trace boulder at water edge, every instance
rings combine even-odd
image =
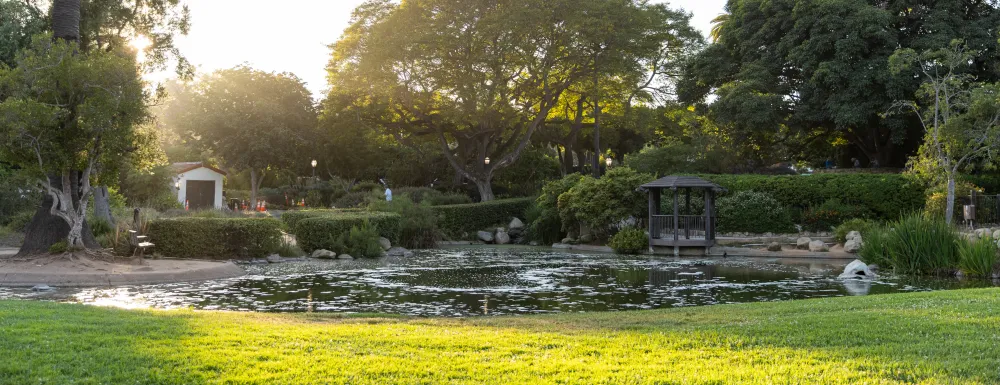
[[[861,241],[857,239],[850,239],[845,242],[844,247],[844,251],[850,253],[857,253],[859,250],[861,246]]]
[[[413,252],[401,247],[394,247],[385,252],[385,256],[394,257],[403,257],[408,258],[413,256],[414,254]]]
[[[511,239],[510,235],[502,228],[498,228],[494,237],[495,243],[503,245],[510,243]]]
[[[487,243],[491,243],[494,241],[494,237],[492,233],[491,232],[483,231],[478,231],[477,234],[477,238],[481,241]]]
[[[819,240],[814,240],[809,243],[808,246],[809,251],[814,252],[825,252],[829,250],[828,247],[823,241]]]
[[[993,239],[997,239],[1000,240],[1000,230],[995,230],[992,235]]]
[[[336,253],[328,250],[322,249],[316,249],[310,256],[311,258],[324,259],[334,259],[338,256]]]
[[[525,226],[523,222],[519,219],[514,217],[510,223],[509,222],[508,229],[512,230],[517,229],[523,229]]]
[[[271,255],[270,255],[265,258],[268,263],[279,263],[284,262],[283,258],[279,255],[277,254],[273,254]]]
[[[386,238],[382,237],[380,237],[378,241],[383,251],[386,251],[392,248],[392,246],[391,241]]]
[[[346,259],[344,260],[350,259],[354,259],[354,257],[348,254],[342,254],[338,256],[337,259]]]
[[[845,240],[849,240],[860,239],[861,236],[859,232],[857,231],[850,231],[846,236]]]
[[[588,244],[594,241],[594,239],[593,235],[589,234],[584,234],[580,236],[579,242],[583,243]]]
[[[974,234],[979,238],[983,238],[990,237],[993,233],[992,229],[986,228],[975,229]]]
[[[805,237],[801,237],[796,240],[796,248],[798,249],[805,250],[809,249],[810,242],[812,242],[811,238]]]
[[[770,251],[774,252],[778,252],[782,250],[782,247],[780,243],[776,242],[772,242],[767,246],[767,250]]]
[[[865,263],[859,260],[854,260],[846,266],[843,273],[838,278],[874,278],[875,274]]]

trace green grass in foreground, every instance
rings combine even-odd
[[[0,384],[178,384],[182,383],[267,384],[420,384],[578,383],[583,384],[793,384],[1000,383],[1000,288],[926,293],[857,297],[630,312],[462,319],[354,318],[305,314],[270,314],[180,311],[131,311],[87,306],[25,301],[0,301]]]

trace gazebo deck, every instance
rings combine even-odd
[[[721,187],[709,181],[694,176],[668,176],[646,184],[640,187],[649,192],[649,213],[648,224],[650,248],[661,246],[674,247],[674,255],[679,255],[679,247],[703,247],[708,248],[716,244],[715,231],[717,219],[714,208],[716,192],[726,191]],[[692,188],[704,191],[704,206],[703,213],[692,216],[691,193]],[[661,190],[671,190],[672,213],[664,216],[661,212]],[[682,195],[678,192],[683,192],[683,215],[681,211],[681,203]]]
[[[711,218],[710,226],[706,226],[706,217],[703,215],[679,215],[680,221],[677,227],[677,238],[674,237],[675,231],[673,215],[652,215],[649,222],[650,242],[651,246],[704,246],[709,247],[715,244],[714,236],[709,236],[709,229],[714,227],[715,217]]]

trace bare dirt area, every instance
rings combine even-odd
[[[213,261],[170,259],[147,259],[143,260],[119,258],[112,259],[102,256],[79,252],[53,255],[16,256],[17,249],[0,249],[0,286],[33,286],[38,285],[82,287],[198,281],[236,277],[245,274],[242,268],[229,261]]]

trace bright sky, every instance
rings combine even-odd
[[[178,38],[177,45],[190,62],[198,67],[199,73],[232,67],[245,62],[260,70],[294,73],[303,79],[316,98],[322,97],[326,91],[325,67],[329,58],[328,45],[337,41],[350,19],[351,11],[364,0],[286,0],[276,3],[272,0],[186,0],[191,10],[192,27],[189,35]],[[671,7],[682,8],[693,13],[692,24],[706,34],[710,28],[710,20],[722,12],[726,0],[670,0]],[[171,75],[165,73],[152,75],[152,80],[157,81]]]

